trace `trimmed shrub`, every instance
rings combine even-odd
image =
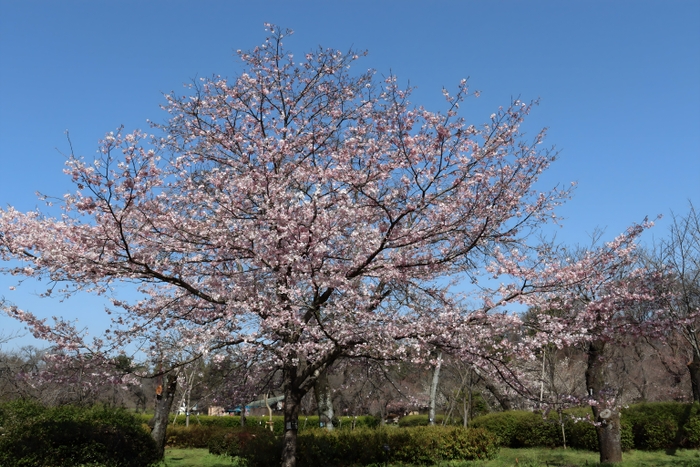
[[[388,431],[390,448],[389,457],[391,461],[421,464],[432,464],[437,462],[453,460],[483,460],[493,458],[498,451],[496,437],[485,430],[476,428],[467,429],[452,427],[433,426],[431,427],[419,427],[396,431]]]
[[[696,408],[695,413],[685,424],[682,431],[682,446],[691,449],[700,449],[700,409],[700,404],[695,404]]]
[[[400,418],[398,422],[399,427],[410,427],[425,426],[429,426],[429,417],[426,413],[421,415],[410,415]],[[444,419],[444,415],[436,415],[435,420],[436,425],[442,425]]]
[[[0,406],[0,424],[3,428],[3,434],[0,438],[0,465],[7,467],[31,466],[36,467],[72,467],[78,465],[100,465],[106,467],[145,467],[157,461],[159,456],[152,438],[142,429],[140,421],[125,410],[98,406],[90,408],[67,406],[47,408],[30,401],[15,401]]]
[[[232,429],[228,428],[215,426],[191,425],[188,427],[176,425],[176,426],[168,425],[166,433],[166,446],[174,448],[207,448],[209,445],[209,440],[220,433],[226,433]]]
[[[300,434],[298,440],[298,463],[299,467],[314,466],[343,466],[355,464],[366,465],[387,460],[388,451],[383,450],[384,445],[388,446],[387,429],[383,428],[375,429],[362,428],[350,431],[343,430],[330,432],[326,430],[318,430],[308,431]]]
[[[545,419],[542,414],[524,411],[510,411],[506,412],[492,413],[474,419],[471,426],[486,429],[498,436],[500,446],[515,448],[532,447],[558,447],[563,446],[563,440],[559,418],[557,412],[551,412]],[[590,408],[580,408],[564,411],[563,416],[567,445],[574,448],[594,451],[598,450],[597,434],[594,426],[590,423],[576,420],[590,415]],[[634,448],[634,440],[631,425],[623,419],[621,425],[621,436],[622,450],[627,451]]]
[[[201,415],[197,417],[190,416],[190,426],[209,426],[235,429],[240,427],[240,416],[213,416]],[[372,428],[380,426],[380,419],[370,415],[363,415],[356,418],[348,416],[343,416],[334,420],[335,427],[343,430],[351,429],[354,418],[355,428],[361,428],[365,427]],[[319,416],[300,416],[298,420],[299,431],[303,431],[307,429],[315,429],[319,427]],[[266,427],[266,423],[269,419],[268,416],[246,416],[246,425],[257,428]],[[283,416],[274,415],[272,419],[274,423],[274,432],[279,435],[283,434],[284,420]],[[144,423],[148,423],[153,415],[141,413],[136,415]],[[184,416],[178,416],[175,427],[184,427]],[[173,426],[172,424],[175,417],[171,414],[169,420],[169,426]]]
[[[334,419],[333,421],[336,429],[349,430],[353,428],[353,421],[355,429],[360,428],[378,428],[381,424],[381,420],[377,417],[369,415],[356,416],[358,417],[346,416],[342,416]],[[310,415],[308,416],[300,416],[298,420],[298,425],[301,432],[307,429],[320,428],[318,415]]]
[[[592,423],[580,419],[593,416],[590,407],[582,407],[565,410],[563,413],[565,427],[567,446],[578,449],[586,450],[598,452],[598,443],[596,429]],[[631,425],[627,422],[622,413],[621,420],[621,447],[624,452],[629,451],[635,448],[633,435]]]
[[[363,429],[348,431],[343,430],[330,432],[322,430],[298,434],[298,463],[299,467],[366,465],[388,462],[405,462],[415,464],[432,464],[440,461],[488,459],[494,457],[498,449],[495,436],[482,429],[466,429],[455,427],[430,426],[430,427]]]
[[[508,411],[506,412],[495,412],[476,418],[472,421],[470,426],[476,428],[483,428],[496,435],[500,446],[509,447],[519,447],[518,434],[525,420],[535,417],[542,417],[531,412],[523,411]]]
[[[639,440],[635,443],[638,449],[649,450],[658,450],[672,448],[675,443],[678,430],[678,426],[675,420],[669,419],[662,419],[656,421],[647,423],[637,427],[636,438]]]
[[[669,449],[680,447],[685,448],[700,448],[700,404],[686,404],[675,402],[664,402],[662,403],[644,403],[631,406],[622,412],[623,419],[632,427],[635,448],[648,450]]]
[[[387,462],[405,462],[415,464],[432,464],[440,461],[488,459],[494,457],[498,449],[495,436],[485,430],[435,426],[398,429],[381,428],[375,429],[364,428],[353,430],[308,430],[298,434],[297,463],[298,467],[339,467],[355,465],[367,465]],[[210,439],[209,451],[214,454],[244,457],[250,467],[274,465],[281,456],[281,438],[267,431],[240,429],[218,434]]]
[[[526,416],[521,417],[519,421],[519,428],[515,435],[516,447],[546,447],[551,448],[563,445],[561,429],[558,419],[546,417],[539,413],[531,413]],[[558,414],[550,414],[556,418]]]
[[[240,427],[216,433],[209,439],[208,448],[210,453],[218,455],[225,455],[233,457],[240,457],[246,459],[248,467],[264,467],[278,464],[281,457],[281,450],[282,444],[280,436],[275,436],[271,431],[248,426],[245,429]]]
[[[586,421],[578,421],[568,416],[565,422],[565,427],[567,446],[577,449],[593,451],[598,451],[598,442],[596,430],[594,425]],[[627,431],[631,434],[630,430]]]

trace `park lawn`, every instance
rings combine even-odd
[[[535,448],[519,449],[501,448],[496,458],[489,461],[480,461],[445,463],[445,467],[572,467],[599,466],[599,453],[590,451],[556,448],[558,449]],[[692,450],[678,450],[673,454],[668,454],[664,451],[632,451],[623,453],[623,462],[614,467],[700,467],[700,451]]]
[[[599,453],[566,449],[545,449],[539,448],[519,449],[501,448],[499,452],[497,458],[489,461],[457,461],[437,463],[435,465],[445,467],[571,467],[598,466]],[[663,451],[634,451],[623,453],[623,462],[614,467],[700,467],[700,451],[694,450],[678,450],[673,454],[669,454]],[[235,467],[239,465],[236,459],[208,454],[208,449],[166,449],[163,467]],[[386,467],[414,467],[407,464],[390,464]]]
[[[225,456],[219,456],[210,454],[206,448],[196,449],[183,449],[167,448],[165,451],[165,457],[164,462],[158,466],[162,467],[235,467],[240,465],[236,459]]]

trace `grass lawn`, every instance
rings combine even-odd
[[[516,449],[502,448],[496,459],[489,461],[455,462],[442,462],[435,465],[445,467],[571,467],[598,466],[599,455],[595,452],[566,449]],[[614,467],[700,467],[700,451],[692,450],[679,450],[672,454],[661,451],[650,452],[642,451],[634,451],[623,453],[623,462]],[[166,449],[163,467],[235,467],[239,465],[236,459],[211,455],[207,449]],[[391,464],[386,467],[413,467],[405,464]]]
[[[236,459],[228,457],[209,454],[208,449],[171,449],[169,448],[165,450],[165,458],[162,467],[234,467],[239,465]]]
[[[480,461],[466,462],[447,464],[451,467],[568,467],[599,466],[599,454],[595,452],[566,449],[517,449],[501,448],[499,452],[497,458],[488,462]],[[619,467],[669,467],[673,466],[686,467],[700,467],[700,452],[695,450],[677,450],[672,456],[663,451],[632,451],[623,453],[623,462],[614,466]]]

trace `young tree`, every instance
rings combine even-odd
[[[524,238],[553,217],[552,209],[569,195],[566,190],[537,191],[535,184],[555,155],[539,148],[543,132],[526,142],[518,128],[533,106],[517,101],[497,110],[484,126],[468,125],[457,113],[469,91],[463,80],[454,96],[443,90],[448,111],[438,114],[409,104],[410,91],[401,89],[393,76],[378,82],[371,71],[355,76],[348,70],[359,55],[329,50],[310,52],[297,61],[283,49],[282,39],[289,33],[269,25],[270,37],[252,52],[239,52],[245,70],[234,80],[215,77],[193,84],[191,96],[166,95],[169,123],[157,126],[163,136],[149,140],[142,132],[108,134],[101,147],[101,158],[93,162],[71,156],[66,171],[78,188],[63,199],[61,218],[49,218],[38,212],[21,213],[10,207],[0,212],[0,253],[5,260],[26,262],[7,266],[5,272],[69,284],[61,292],[70,295],[76,288],[109,295],[112,282],[137,282],[144,299],[132,302],[112,301],[125,312],[110,338],[119,346],[135,336],[155,340],[163,330],[178,329],[180,344],[206,353],[231,346],[281,370],[285,400],[283,466],[295,466],[297,422],[301,400],[330,365],[344,357],[399,358],[411,351],[467,340],[470,351],[484,355],[498,350],[492,340],[508,331],[512,318],[499,317],[492,326],[489,311],[531,290],[538,277],[537,268],[524,261],[529,250]],[[491,292],[476,314],[463,309],[453,294],[450,279],[466,273],[474,281],[481,272],[496,277],[515,275],[518,279]],[[82,345],[63,323],[51,328],[26,311],[16,310],[15,316],[34,326],[34,332],[68,346]]]

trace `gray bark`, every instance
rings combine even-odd
[[[437,389],[439,382],[439,376],[442,363],[442,352],[439,352],[437,358],[437,363],[434,370],[430,389],[429,406],[429,425],[435,425],[436,411],[436,405]]]
[[[332,399],[332,391],[328,379],[327,370],[318,373],[318,377],[314,386],[314,392],[316,400],[320,425],[328,430],[334,430],[333,420],[334,416],[334,411]]]

